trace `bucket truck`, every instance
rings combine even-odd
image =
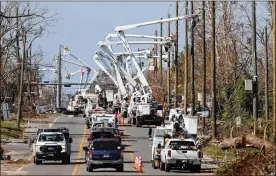
[[[146,26],[161,23],[179,20],[186,19],[198,19],[198,13],[196,14],[188,15],[172,18],[153,21],[142,23],[130,25],[115,27],[115,31],[118,37],[121,41],[119,42],[109,42],[110,45],[118,44],[122,44],[129,55],[137,71],[137,77],[141,83],[142,85],[143,94],[138,96],[134,94],[131,98],[130,106],[131,106],[134,117],[135,115],[136,122],[136,126],[139,127],[145,124],[146,125],[150,125],[153,123],[155,123],[154,125],[161,125],[162,121],[158,122],[160,124],[156,124],[156,119],[155,121],[156,116],[152,115],[151,112],[151,108],[153,100],[151,87],[150,86],[147,81],[143,73],[136,60],[134,53],[130,45],[131,44],[161,44],[159,42],[142,42],[144,41],[131,42],[127,40],[128,35],[123,31],[130,29]],[[166,42],[162,42],[161,45],[164,45],[166,47],[165,50],[166,51],[171,47],[174,42],[174,40],[169,38],[164,41]],[[129,36],[132,37],[134,36]]]

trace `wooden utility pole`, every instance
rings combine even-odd
[[[154,70],[155,80],[157,80],[157,58],[154,58]],[[155,48],[155,56],[159,55],[158,54],[158,46],[156,43]],[[158,34],[157,30],[155,30],[155,31],[155,35],[157,38]],[[157,40],[158,39],[154,40],[157,41]]]
[[[273,67],[272,65],[273,69],[273,107],[274,125],[274,145],[276,145],[276,1],[273,1],[273,16],[272,20],[273,26],[272,24],[273,30],[272,28],[273,42]],[[274,165],[275,169],[274,173],[276,173],[276,151],[275,154],[274,159],[275,157]]]
[[[188,89],[188,59],[189,61],[188,56],[189,53],[188,48],[189,48],[188,45],[188,21],[189,20],[185,19],[185,32],[184,30],[185,34],[185,57],[184,72],[185,72],[184,74],[185,78],[184,83],[184,113],[187,114],[187,105]],[[188,1],[186,1],[185,8],[185,15],[188,15]]]
[[[58,83],[60,84],[62,83],[61,70],[61,44],[59,47],[58,62]],[[61,93],[62,85],[57,85],[57,108],[61,108]]]
[[[266,120],[269,120],[269,113],[268,108],[269,110],[268,94],[268,52],[267,41],[268,43],[267,34],[267,26],[265,26],[264,33],[264,37],[265,53],[265,112]]]
[[[212,137],[215,138],[216,136],[216,64],[215,47],[215,1],[211,1],[211,5],[210,3],[211,9],[211,87],[212,105],[212,112],[211,110],[212,116],[212,124],[211,122],[212,128]]]
[[[174,55],[175,59],[175,95],[174,98],[175,96],[174,100],[175,98],[174,104],[174,108],[177,108],[178,92],[178,20],[176,20],[176,33],[175,48],[174,54],[175,56]],[[176,1],[176,17],[178,17],[178,1]]]
[[[170,99],[171,97],[170,98],[171,92],[171,86],[170,82],[171,84],[170,69],[170,50],[168,50],[168,56],[167,65],[168,63],[167,68],[168,66],[167,71],[167,88],[168,92],[166,93],[168,93],[167,98],[168,104],[169,106],[167,107],[170,107],[171,103]],[[168,22],[168,34],[166,35],[170,36],[170,22]],[[170,14],[168,14],[168,18],[170,18]]]
[[[206,106],[206,43],[205,26],[205,1],[202,1],[202,104],[203,110]],[[205,128],[205,119],[203,116],[203,128]]]
[[[16,14],[17,18],[16,19],[16,29],[17,27],[16,32],[16,55],[18,63],[20,63],[20,53],[19,38],[19,32],[20,34],[19,29],[19,2],[17,3]],[[18,78],[20,78],[20,72],[18,69]],[[19,79],[18,86],[19,88],[20,86],[20,81]]]
[[[254,127],[254,136],[256,133],[256,122],[258,118],[258,86],[257,69],[257,60],[256,43],[256,10],[255,1],[253,1],[251,5],[252,5],[252,59],[253,73],[252,77],[253,75],[253,109]]]
[[[29,58],[29,62],[28,66],[29,64],[28,73],[28,105],[31,106],[32,102],[31,87],[30,83],[31,81],[32,66],[31,53],[31,48],[32,44],[30,44],[30,52],[26,51],[28,52],[26,53],[28,60]]]
[[[17,125],[19,129],[20,126],[20,122],[22,118],[22,113],[23,97],[23,90],[24,76],[24,72],[26,56],[26,31],[24,31],[23,34],[23,51],[21,65],[20,83],[19,89],[18,106],[18,110]]]
[[[195,25],[192,24],[191,27],[191,52],[190,50],[191,54],[191,102],[192,100],[191,105],[191,115],[193,116],[195,113],[195,91],[194,80],[195,82],[194,77],[194,29]],[[193,1],[191,1],[191,15],[193,12]],[[192,22],[195,23],[194,19]]]
[[[162,56],[163,50],[162,52],[162,47],[160,44],[160,72],[161,86],[162,88],[163,82],[163,71],[162,64],[163,60]],[[163,37],[163,23],[160,23],[160,37]],[[162,21],[162,18],[161,19]]]

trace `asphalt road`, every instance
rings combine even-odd
[[[84,152],[81,148],[87,144],[88,130],[86,130],[84,118],[80,117],[74,117],[64,116],[60,117],[53,123],[52,128],[65,126],[70,129],[70,134],[73,139],[72,148],[71,163],[66,165],[56,162],[47,161],[40,165],[31,164],[21,169],[25,173],[28,175],[209,175],[213,172],[208,169],[215,167],[211,165],[203,164],[201,173],[192,174],[188,172],[190,171],[173,170],[169,173],[155,169],[151,168],[151,145],[152,141],[148,140],[148,128],[146,127],[139,128],[133,127],[121,126],[120,129],[124,131],[125,135],[123,139],[123,144],[127,146],[124,152],[124,172],[116,172],[115,169],[97,169],[92,172],[88,173],[86,170],[86,165],[84,159]],[[137,173],[133,166],[134,160],[136,156],[142,156],[143,168],[143,173]]]

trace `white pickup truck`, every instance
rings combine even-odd
[[[171,168],[179,168],[183,169],[187,168],[192,172],[200,172],[201,168],[201,153],[195,146],[195,141],[192,139],[182,139],[184,140],[178,139],[169,139],[166,143],[164,147],[161,151],[161,159],[160,170],[165,170],[166,172],[170,172]]]

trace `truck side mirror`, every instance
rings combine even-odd
[[[86,146],[84,147],[83,148],[84,151],[88,151],[88,147]]]
[[[125,150],[125,146],[121,146],[121,149],[124,150]]]
[[[72,143],[73,141],[73,139],[72,138],[68,138],[67,141],[68,143]]]

